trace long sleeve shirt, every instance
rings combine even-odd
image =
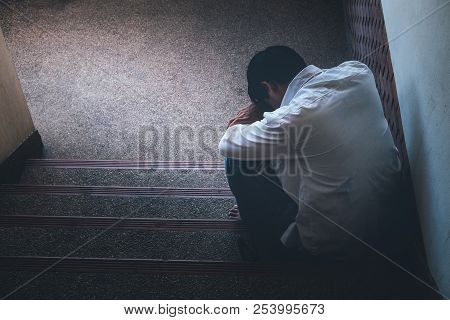
[[[401,162],[385,117],[372,72],[365,64],[355,61],[348,61],[334,68],[323,70],[311,65],[302,70],[290,83],[279,108],[272,112],[266,112],[263,119],[248,125],[239,124],[228,128],[219,145],[220,154],[226,157],[243,160],[270,160],[285,192],[299,204],[298,215],[282,236],[281,241],[288,247],[301,247],[314,255],[331,254],[348,249],[355,237],[366,242],[379,236],[378,232],[383,221],[381,217],[389,204],[384,201],[387,195],[396,189],[396,178],[401,170]]]

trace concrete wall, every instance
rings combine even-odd
[[[384,0],[382,1],[401,110],[407,148],[411,167],[413,181],[429,264],[433,275],[440,289],[446,296],[450,296],[450,141],[450,35],[450,5],[448,0]]]
[[[4,160],[34,131],[34,127],[17,75],[8,50],[1,29],[0,31],[0,163]]]

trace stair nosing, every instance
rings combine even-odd
[[[172,197],[195,198],[234,198],[229,188],[175,188],[169,187],[117,186],[76,185],[44,185],[22,184],[4,184],[0,186],[0,194],[33,194],[68,195],[112,196],[145,197]]]
[[[173,161],[123,160],[99,160],[59,159],[30,159],[25,162],[26,167],[64,168],[71,169],[112,169],[135,170],[213,170],[224,171],[224,164],[220,161]]]
[[[112,258],[65,257],[27,256],[2,256],[0,259],[0,269],[5,270],[23,271],[32,270],[45,270],[55,272],[130,272],[153,273],[212,274],[251,274],[255,275],[262,274],[282,275],[288,273],[298,273],[300,264],[267,264],[232,261],[206,260],[176,260],[154,259]],[[301,266],[307,265],[307,262],[303,262]]]
[[[215,219],[187,219],[143,218],[100,217],[84,216],[54,216],[32,215],[0,215],[0,227],[61,227],[106,228],[118,229],[137,230],[168,231],[228,231],[241,232],[246,230],[241,221],[237,220]]]

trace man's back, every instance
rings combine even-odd
[[[380,216],[390,208],[384,208],[389,204],[384,201],[395,189],[401,167],[399,158],[387,123],[384,117],[380,100],[372,74],[365,65],[355,62],[349,62],[329,70],[325,70],[317,75],[301,88],[290,87],[297,94],[289,101],[283,101],[282,105],[287,105],[293,114],[301,113],[291,119],[297,128],[311,128],[307,136],[298,135],[301,139],[306,137],[306,141],[298,141],[301,147],[300,154],[301,178],[283,173],[280,178],[288,193],[298,196],[300,209],[297,222],[302,244],[310,253],[325,254],[343,250],[352,239],[351,234],[371,243],[381,228],[377,223],[386,223]]]
[[[299,212],[296,220],[283,235],[282,240],[289,247],[300,246],[317,255],[338,253],[351,248],[354,243],[354,236],[370,242],[378,237],[384,221],[381,217],[388,209],[386,200],[396,188],[401,165],[383,111],[372,73],[364,64],[352,61],[324,71],[311,65],[298,74],[290,84],[279,109],[264,115],[264,119],[249,125],[239,125],[229,129],[220,143],[223,156],[244,160],[271,160],[284,189],[299,205]]]

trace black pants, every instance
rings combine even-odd
[[[293,200],[283,191],[279,180],[266,162],[260,161],[242,161],[230,159],[226,159],[225,164],[226,172],[229,185],[236,199],[240,214],[243,222],[247,225],[249,232],[249,239],[257,255],[259,260],[284,260],[296,254],[283,246],[280,239],[287,227],[294,221],[298,211],[298,204]]]

